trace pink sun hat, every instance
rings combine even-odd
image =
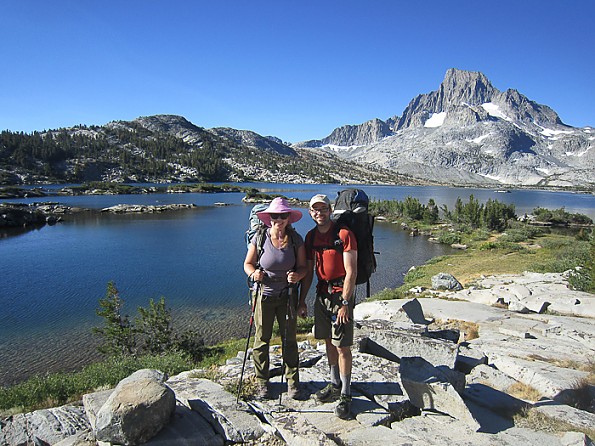
[[[289,217],[288,219],[289,223],[294,223],[298,221],[302,218],[302,213],[301,211],[290,208],[286,199],[281,197],[276,197],[278,198],[273,199],[269,205],[268,208],[263,211],[255,213],[258,217],[266,226],[271,227],[271,213],[288,213]]]

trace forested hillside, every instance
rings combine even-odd
[[[0,183],[5,185],[56,182],[116,181],[125,182],[204,182],[227,181],[265,181],[299,183],[373,182],[390,183],[408,180],[388,171],[361,166],[309,150],[294,150],[282,144],[262,144],[267,138],[258,136],[260,143],[247,137],[248,131],[236,131],[233,138],[219,128],[216,132],[196,126],[179,116],[160,115],[128,121],[116,121],[103,126],[77,126],[71,128],[29,133],[5,131],[0,133]]]

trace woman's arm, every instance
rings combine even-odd
[[[254,244],[250,243],[246,255],[244,262],[244,270],[247,275],[253,280],[257,282],[262,282],[264,275],[264,273],[261,269],[257,268],[257,249]]]

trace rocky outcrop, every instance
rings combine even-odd
[[[39,206],[15,205],[1,203],[0,206],[0,228],[17,228],[38,227],[46,224],[54,224],[61,220],[57,214],[61,212],[54,212],[53,208]]]
[[[183,210],[196,208],[196,204],[179,204],[157,205],[139,205],[123,204],[119,204],[107,208],[103,208],[100,212],[121,213],[156,213],[169,211],[176,210]]]
[[[294,149],[285,144],[278,138],[268,137],[264,137],[254,132],[247,130],[238,130],[230,128],[217,127],[208,130],[216,135],[230,140],[237,144],[243,145],[265,151],[274,152],[284,155],[296,156],[297,155]]]
[[[389,124],[377,118],[358,125],[348,125],[337,128],[327,137],[322,140],[322,145],[353,146],[358,146],[367,145],[378,141],[392,134]]]
[[[179,445],[190,444],[219,445],[235,443],[258,445],[430,445],[459,444],[479,446],[498,445],[577,445],[592,444],[585,432],[592,432],[595,425],[595,388],[585,378],[589,376],[589,360],[595,352],[595,333],[591,317],[578,318],[558,315],[514,312],[505,307],[475,302],[470,296],[486,290],[470,287],[462,291],[434,291],[439,298],[364,302],[355,307],[356,326],[352,380],[353,402],[351,420],[339,420],[333,413],[334,403],[319,403],[313,397],[300,402],[287,398],[279,346],[271,346],[272,400],[241,399],[237,404],[235,393],[243,362],[243,351],[215,371],[217,382],[207,379],[205,370],[187,371],[163,382],[176,395],[175,410],[167,425],[144,444],[151,445]],[[88,422],[79,407],[71,428],[66,429],[64,424],[44,423],[62,428],[42,433],[38,419],[44,414],[68,410],[63,408],[14,416],[0,424],[0,445],[27,444],[87,445],[97,428],[97,419]],[[305,392],[310,396],[327,384],[329,369],[323,344],[300,343],[300,378]],[[548,275],[488,277],[482,285],[502,294],[526,296],[553,281]],[[524,418],[518,415],[533,411],[547,417],[547,428],[522,424]],[[250,356],[246,363],[244,389],[250,389],[255,374]],[[581,395],[591,406],[577,407],[578,394],[572,395],[578,380],[582,380]],[[451,352],[450,359],[431,362],[433,351],[447,351]],[[85,409],[91,399],[104,400],[115,392],[109,391],[85,397]],[[386,342],[401,337],[416,340],[405,349],[397,342]],[[562,433],[549,430],[555,421],[566,423]],[[518,394],[516,390],[520,385],[534,389],[532,394]],[[577,299],[577,293],[567,289],[565,299]],[[448,298],[463,292],[468,301]],[[479,331],[473,336],[465,324],[473,325]],[[373,342],[378,346],[373,354],[366,346]]]
[[[143,127],[150,131],[174,136],[189,144],[200,144],[209,140],[209,131],[192,123],[181,116],[175,115],[155,115],[136,118],[134,122],[137,126]],[[122,121],[114,121],[106,125],[107,128],[121,128],[126,129],[130,128],[130,123]]]

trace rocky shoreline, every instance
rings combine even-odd
[[[563,274],[526,274],[484,277],[472,287],[457,291],[424,290],[427,297],[417,299],[361,302],[355,309],[357,341],[354,346],[353,395],[352,419],[345,421],[335,418],[332,403],[320,404],[312,397],[302,402],[287,398],[281,372],[280,346],[271,346],[274,400],[257,401],[249,398],[236,404],[235,392],[243,361],[243,352],[216,370],[192,370],[167,379],[152,371],[134,378],[143,382],[153,375],[151,387],[169,409],[151,412],[160,419],[159,423],[147,413],[133,423],[146,445],[222,444],[241,443],[256,445],[445,445],[592,445],[595,422],[595,373],[592,362],[595,352],[595,295],[570,290]],[[126,417],[107,401],[127,401],[147,411],[145,385],[130,385],[130,380],[114,389],[86,396],[79,404],[22,414],[0,421],[0,445],[42,444],[75,445],[115,444],[137,444],[132,436],[122,440]],[[306,393],[311,396],[327,383],[328,369],[323,345],[306,340],[300,344],[300,374]],[[249,356],[244,377],[248,386],[253,378],[253,365]],[[161,422],[165,427],[149,439],[143,436]],[[530,423],[532,413],[546,421],[540,425]]]
[[[40,227],[46,224],[55,224],[63,220],[64,216],[83,212],[116,213],[120,214],[123,213],[135,214],[144,213],[155,213],[193,209],[198,207],[194,204],[141,205],[124,204],[120,204],[99,210],[67,206],[59,203],[51,202],[44,203],[24,204],[14,204],[0,203],[0,228],[19,228]]]

